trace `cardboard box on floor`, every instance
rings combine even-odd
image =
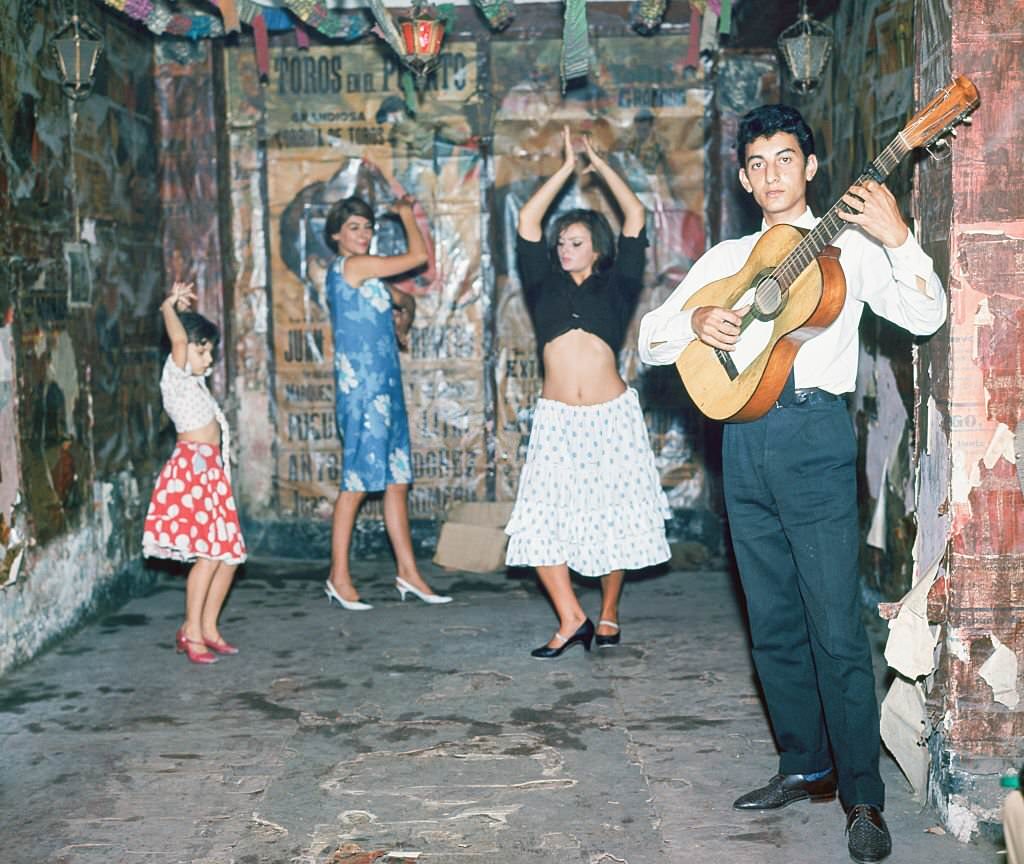
[[[485,573],[503,569],[507,537],[503,530],[511,514],[513,502],[465,502],[453,506],[449,511],[440,531],[433,563],[444,568],[472,572]]]

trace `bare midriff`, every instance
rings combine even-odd
[[[214,419],[207,424],[199,428],[180,433],[176,436],[178,441],[183,441],[220,446],[221,440],[221,431],[219,423]]]
[[[575,406],[599,404],[613,400],[626,391],[626,386],[618,372],[614,354],[608,344],[598,337],[580,329],[573,329],[557,337],[544,347],[543,356],[545,376],[541,397]]]

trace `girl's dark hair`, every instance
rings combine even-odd
[[[815,153],[815,147],[813,133],[798,110],[783,104],[762,105],[745,114],[740,122],[737,137],[737,149],[738,163],[741,168],[745,166],[746,148],[751,141],[761,137],[770,137],[779,132],[791,133],[796,136],[805,157]]]
[[[208,343],[215,348],[218,343],[220,334],[217,325],[199,313],[188,311],[178,311],[178,317],[186,332],[189,343],[199,345],[203,343]]]
[[[326,244],[336,255],[339,251],[334,236],[351,216],[359,216],[368,220],[373,227],[375,221],[373,210],[362,198],[351,196],[335,203],[328,212],[324,226],[324,240]]]
[[[573,209],[562,214],[554,222],[550,230],[548,245],[552,261],[558,263],[557,246],[560,236],[570,225],[579,224],[585,227],[590,233],[593,247],[598,256],[595,266],[595,272],[601,272],[610,268],[614,263],[616,250],[614,233],[604,215],[596,211],[588,209]]]

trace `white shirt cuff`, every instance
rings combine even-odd
[[[934,271],[932,259],[926,254],[917,241],[912,232],[908,232],[908,237],[902,245],[894,248],[884,247],[893,269],[893,273],[897,281],[916,289],[930,299],[936,299],[930,284]],[[920,288],[921,282],[926,287]]]
[[[651,365],[672,365],[686,346],[695,338],[692,328],[693,309],[688,309],[674,313],[660,321],[647,332],[642,333],[643,342],[640,346],[641,360]]]

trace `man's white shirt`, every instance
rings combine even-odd
[[[855,387],[859,349],[858,327],[865,303],[877,314],[918,336],[934,333],[945,321],[947,310],[945,293],[929,256],[923,251],[911,232],[900,248],[885,248],[853,224],[845,228],[831,244],[841,250],[839,260],[845,275],[847,291],[845,304],[834,322],[819,335],[802,344],[793,366],[796,388],[817,387],[836,394],[852,391]],[[655,366],[674,363],[683,349],[695,338],[691,322],[693,310],[681,311],[682,304],[708,283],[737,273],[746,262],[754,246],[768,227],[764,222],[760,231],[742,238],[721,242],[704,254],[662,305],[644,315],[639,330],[639,354],[642,361]],[[809,209],[793,224],[806,230],[814,227],[818,221]]]

